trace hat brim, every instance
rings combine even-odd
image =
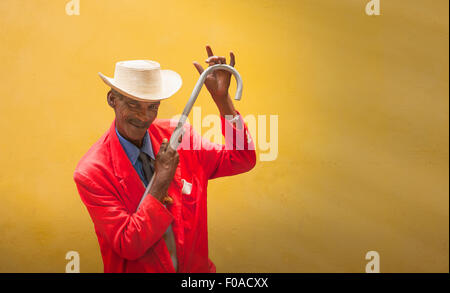
[[[100,77],[108,86],[117,91],[121,94],[133,99],[141,101],[156,101],[166,99],[173,95],[180,89],[182,84],[182,80],[180,75],[174,71],[170,70],[160,70],[161,74],[161,93],[157,95],[150,94],[148,95],[139,95],[132,92],[126,90],[122,88],[116,84],[114,79],[106,76],[99,72]]]

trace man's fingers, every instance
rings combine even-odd
[[[230,66],[234,67],[235,63],[235,56],[233,52],[230,52]]]
[[[200,74],[202,74],[204,70],[202,66],[197,62],[193,62],[193,64],[199,73]]]
[[[218,64],[226,64],[226,58],[222,56],[211,56],[205,60],[205,63],[208,63],[210,66]]]
[[[209,57],[214,55],[210,46],[208,45],[206,45],[206,49],[208,56]]]
[[[218,63],[219,59],[219,57],[217,56],[212,56],[208,58],[204,61],[207,63],[211,63],[215,64]]]
[[[222,56],[209,56],[205,61],[205,63],[208,63],[209,65],[222,64],[227,64],[226,61],[226,57]],[[231,58],[230,56],[231,62],[230,60],[230,65],[233,66],[235,65],[235,57],[233,53],[230,53]]]

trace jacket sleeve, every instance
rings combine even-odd
[[[230,122],[223,117],[221,117],[221,126],[222,134],[225,138],[225,144],[219,144],[213,143],[206,139],[202,138],[201,139],[202,146],[201,147],[200,159],[207,175],[209,179],[234,175],[246,172],[252,169],[256,163],[256,158],[255,147],[252,139],[247,127],[244,122],[239,112],[238,111],[239,121],[235,124]]]
[[[94,223],[96,230],[103,235],[113,249],[120,257],[131,260],[137,259],[144,255],[146,251],[156,243],[163,235],[172,221],[173,217],[163,204],[152,196],[147,196],[141,205],[138,211],[134,213],[129,213],[121,201],[111,192],[101,186],[82,173],[76,172],[74,177],[80,196],[86,207]]]

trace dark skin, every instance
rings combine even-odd
[[[232,115],[234,116],[238,113],[236,112],[228,91],[230,84],[231,77],[231,73],[227,71],[223,70],[216,70],[208,75],[205,80],[205,85],[207,89],[210,93],[222,117],[226,115]],[[209,64],[209,67],[218,64],[226,64],[226,58],[223,56],[215,56],[210,46],[207,44],[206,49],[208,58],[204,61]],[[197,62],[192,62],[200,75],[204,71],[203,67]],[[230,50],[230,66],[235,67],[235,57],[234,53]]]
[[[115,111],[117,129],[120,134],[139,148],[142,146],[143,138],[147,130],[151,124],[156,119],[160,103],[159,101],[143,101],[129,98],[112,89],[107,96],[108,103]],[[179,162],[179,156],[177,151],[172,149],[169,145],[167,139],[164,139],[156,156],[155,165],[155,176],[153,184],[149,193],[162,202],[166,202],[167,191],[172,181]],[[224,70],[217,70],[207,76],[205,82],[205,86],[210,93],[219,111],[221,116],[237,114],[228,91],[232,74]],[[206,49],[208,57],[205,61],[210,66],[217,64],[226,64],[226,59],[222,56],[214,56],[211,47],[207,44]],[[192,63],[200,74],[204,71],[203,67],[197,62]],[[230,52],[230,66],[235,66],[235,57],[233,52]]]

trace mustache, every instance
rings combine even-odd
[[[150,126],[151,122],[151,121],[144,122],[134,119],[129,119],[128,122],[129,123],[139,128],[148,128]]]

